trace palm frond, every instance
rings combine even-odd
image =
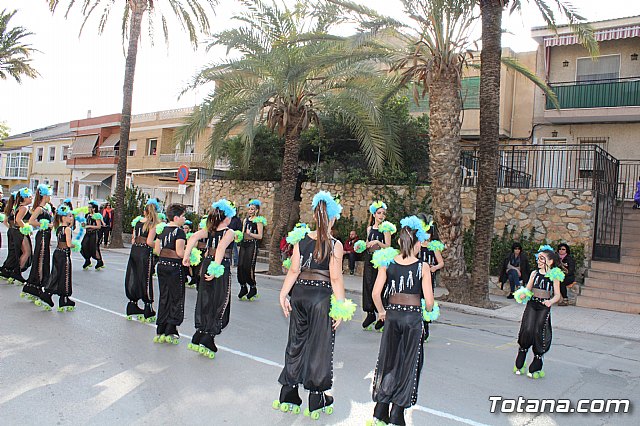
[[[511,57],[510,57],[502,57],[501,60],[502,63],[509,68],[514,70],[528,79],[532,82],[544,92],[547,97],[554,105],[557,110],[560,106],[556,94],[546,82],[538,76],[532,71],[522,64],[516,59]]]

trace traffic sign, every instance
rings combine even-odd
[[[183,185],[188,181],[189,175],[189,170],[187,166],[185,165],[181,165],[178,169],[177,175],[177,179],[179,183]]]

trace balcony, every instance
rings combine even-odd
[[[561,110],[556,110],[552,102],[548,98],[546,102],[545,118],[554,123],[587,122],[637,121],[640,114],[640,77],[631,77],[611,80],[553,83],[549,85],[557,95]]]
[[[205,161],[205,154],[201,153],[177,153],[173,154],[160,154],[159,159],[160,163],[180,163],[184,164],[199,163]]]

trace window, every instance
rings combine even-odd
[[[128,156],[132,157],[133,155],[134,157],[137,149],[137,142],[133,141],[130,141],[129,143],[128,152]]]
[[[37,189],[37,188],[40,183],[41,182],[37,179],[33,179],[31,180],[32,182],[32,187],[34,190]]]
[[[152,155],[156,155],[157,153],[157,139],[148,139],[147,143],[148,147],[147,151],[147,155],[151,156]]]
[[[10,178],[22,178],[26,179],[28,175],[29,161],[29,154],[20,152],[15,153],[11,153],[7,154],[7,157],[5,169],[5,177]]]
[[[36,151],[36,160],[37,162],[41,162],[43,161],[44,149],[43,147],[38,147]]]
[[[69,155],[69,146],[63,146],[62,149],[62,161],[66,161],[68,159]]]
[[[54,146],[50,147],[49,148],[48,161],[50,162],[54,162],[55,160],[56,151],[56,147]]]
[[[69,197],[70,195],[70,182],[66,181],[64,184],[64,197]]]
[[[576,81],[581,82],[608,80],[615,80],[619,78],[620,68],[620,55],[610,55],[608,56],[601,56],[594,60],[591,58],[581,58],[577,59]]]
[[[59,184],[59,181],[57,180],[53,180],[52,190],[53,194],[51,195],[56,196],[58,195]]]
[[[178,154],[190,154],[194,153],[195,147],[195,142],[192,140],[186,141],[183,147],[182,148],[180,143],[176,144],[175,153]]]
[[[578,141],[580,145],[579,164],[579,178],[583,178],[587,179],[596,177],[597,176],[603,176],[605,170],[600,170],[601,167],[597,167],[597,165],[601,165],[603,161],[594,161],[597,155],[594,145],[606,150],[608,143],[608,137],[578,137]]]

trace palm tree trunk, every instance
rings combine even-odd
[[[452,68],[440,70],[437,64],[433,73],[434,77],[429,86],[430,122],[430,171],[432,179],[431,191],[434,216],[442,242],[446,245],[443,255],[445,265],[442,271],[442,283],[449,290],[448,301],[467,303],[469,295],[463,252],[463,231],[460,192],[462,179],[460,164],[460,122],[461,102],[459,94],[460,80],[457,70]]]
[[[478,177],[476,207],[475,235],[471,292],[471,303],[478,306],[485,306],[490,304],[488,293],[488,285],[491,254],[491,242],[494,231],[494,222],[499,166],[498,150],[499,146],[499,126],[501,54],[501,29],[502,5],[500,0],[483,0],[479,3],[481,7],[482,27],[481,74],[480,93],[480,131]]]
[[[123,89],[123,99],[120,128],[119,156],[118,161],[116,178],[115,205],[111,245],[114,248],[123,248],[123,243],[122,235],[123,229],[123,222],[126,174],[127,168],[127,160],[131,122],[132,96],[139,38],[140,40],[141,24],[142,18],[147,6],[147,0],[134,0],[129,2],[131,13],[129,39],[129,43],[127,53]]]
[[[271,238],[269,257],[269,275],[282,275],[282,265],[280,257],[279,243],[286,230],[289,220],[290,213],[293,209],[298,174],[299,140],[299,133],[296,129],[286,134],[280,186],[276,200],[274,214],[276,218]]]

